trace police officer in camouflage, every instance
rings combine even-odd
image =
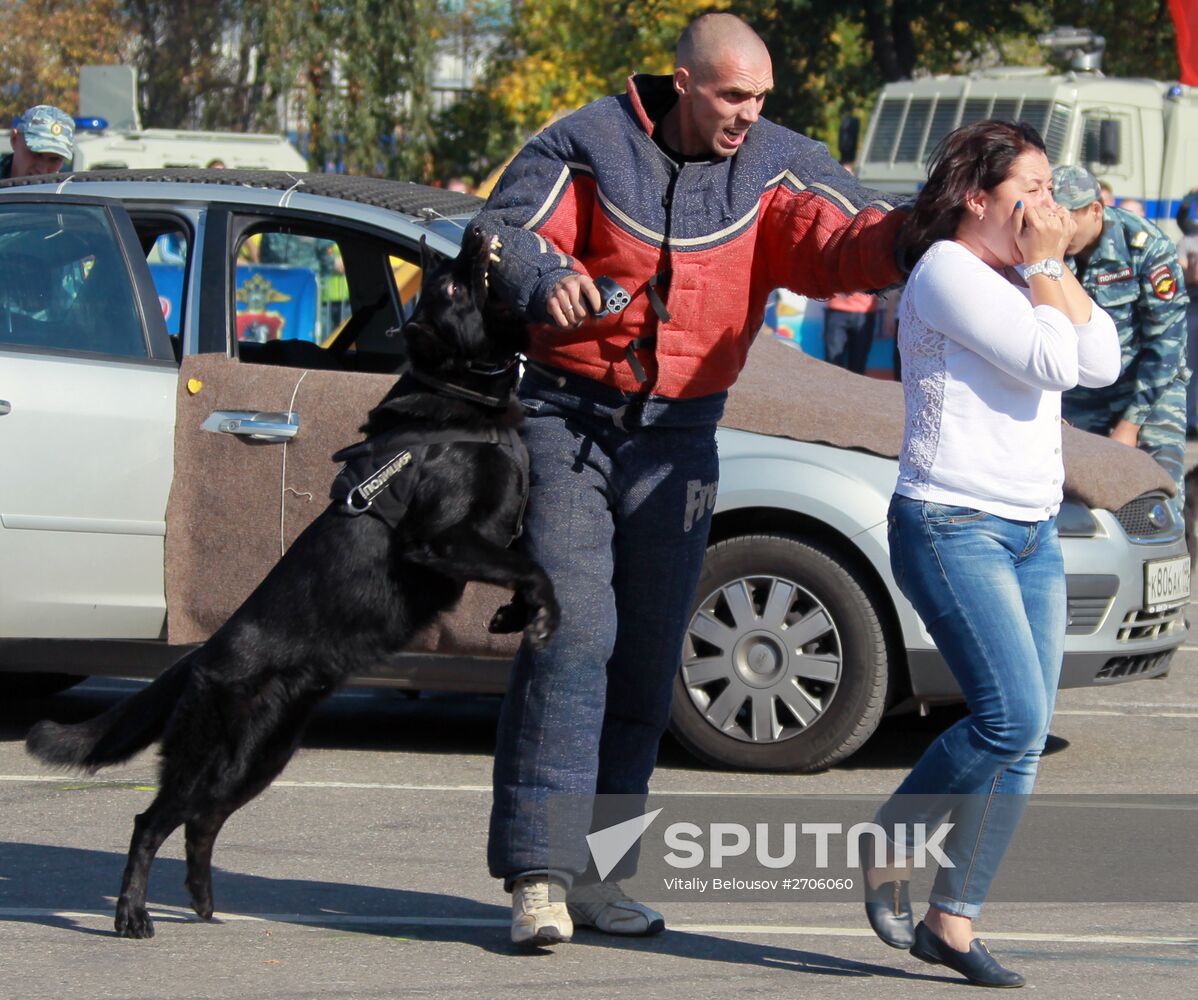
[[[1062,414],[1071,425],[1107,436],[1150,453],[1175,480],[1179,506],[1183,501],[1187,385],[1190,375],[1186,362],[1186,310],[1188,299],[1175,246],[1155,225],[1142,217],[1102,204],[1100,183],[1084,166],[1060,166],[1053,171],[1054,197],[1071,211],[1078,227],[1068,249],[1068,262],[1089,295],[1112,316],[1118,329],[1122,351],[1122,374],[1114,384],[1100,389],[1078,387],[1063,394]]]
[[[0,179],[5,179],[56,173],[71,161],[73,154],[74,120],[59,108],[48,105],[37,105],[26,110],[14,123],[11,133],[12,152],[0,158]]]

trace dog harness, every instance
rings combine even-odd
[[[523,514],[529,486],[529,459],[527,451],[516,430],[507,426],[487,428],[475,431],[464,429],[419,432],[399,430],[384,432],[336,452],[332,458],[345,463],[335,479],[330,491],[330,498],[339,503],[343,512],[355,516],[369,512],[394,530],[407,512],[429,447],[440,444],[459,443],[483,443],[498,446],[517,469],[521,501],[513,522],[505,526],[509,544],[521,535]]]

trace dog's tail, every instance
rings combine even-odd
[[[172,710],[186,686],[191,670],[191,656],[186,656],[169,668],[147,687],[122,701],[95,718],[78,724],[61,724],[49,721],[38,722],[26,737],[26,751],[44,762],[55,766],[92,772],[102,767],[126,761],[160,737]]]

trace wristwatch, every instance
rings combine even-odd
[[[1050,257],[1032,264],[1024,268],[1022,276],[1026,279],[1037,274],[1043,273],[1052,280],[1061,281],[1063,274],[1063,266],[1060,260]]]

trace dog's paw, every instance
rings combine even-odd
[[[152,938],[155,934],[153,923],[146,909],[140,906],[135,906],[124,899],[120,899],[117,905],[114,926],[118,936],[136,939],[145,939]]]
[[[499,608],[494,614],[488,625],[488,632],[495,634],[510,634],[518,632],[525,627],[529,619],[527,606],[518,598]]]
[[[555,600],[551,600],[537,608],[524,630],[527,641],[533,650],[541,651],[546,648],[559,623],[560,617],[560,612]]]
[[[192,907],[200,918],[206,921],[213,919],[214,907],[211,885],[194,884],[188,879],[187,886],[191,899]]]

